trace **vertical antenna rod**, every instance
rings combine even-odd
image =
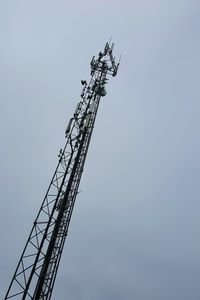
[[[19,300],[50,300],[58,269],[74,206],[89,145],[101,97],[106,96],[106,91],[105,86],[108,80],[108,75],[116,76],[117,74],[119,63],[116,63],[112,53],[114,44],[106,43],[104,51],[99,53],[97,58],[93,57],[91,61],[91,77],[89,83],[84,80],[81,81],[83,88],[81,95],[81,99],[77,106],[71,119],[70,119],[65,132],[66,136],[66,143],[63,149],[60,149],[58,164],[34,223],[12,279],[4,300],[10,299]]]

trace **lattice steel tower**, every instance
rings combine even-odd
[[[34,223],[12,279],[4,300],[9,299],[26,300],[30,299],[37,300],[49,300],[51,297],[67,233],[76,198],[91,137],[101,97],[106,95],[105,85],[108,79],[108,75],[116,76],[118,69],[119,63],[116,63],[112,53],[113,51],[113,44],[106,43],[104,51],[99,53],[98,58],[93,57],[91,61],[91,76],[89,84],[84,80],[81,81],[83,88],[81,95],[81,99],[77,106],[73,115],[68,124],[65,132],[66,136],[66,143],[63,149],[60,150],[58,164]]]

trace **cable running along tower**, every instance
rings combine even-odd
[[[105,86],[108,79],[108,75],[116,76],[118,69],[119,63],[116,63],[112,53],[114,44],[106,43],[104,51],[99,53],[97,58],[93,57],[91,61],[91,77],[89,83],[84,80],[81,81],[83,88],[81,95],[81,99],[77,106],[73,115],[68,124],[65,132],[66,136],[66,143],[63,149],[60,150],[58,164],[34,223],[12,279],[4,300],[10,299],[19,300],[50,300],[58,269],[74,206],[89,145],[101,97],[106,95],[106,91]]]

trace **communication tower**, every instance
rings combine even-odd
[[[73,115],[70,119],[65,132],[66,142],[64,148],[59,151],[59,160],[55,171],[41,206],[34,222],[29,236],[13,276],[4,300],[10,299],[19,300],[50,300],[52,293],[59,265],[73,210],[89,145],[100,101],[100,99],[106,95],[106,86],[109,75],[116,77],[119,65],[113,56],[113,48],[114,44],[106,43],[104,50],[100,52],[97,58],[93,57],[91,61],[91,74],[89,83],[84,80],[80,81],[83,87],[81,95],[81,99],[76,108]]]

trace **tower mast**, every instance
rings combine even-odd
[[[93,57],[91,61],[91,75],[89,83],[84,80],[81,81],[83,88],[81,95],[81,99],[76,108],[73,115],[69,121],[65,133],[66,143],[63,149],[60,149],[58,164],[34,223],[12,279],[4,300],[10,299],[19,300],[50,300],[52,293],[59,265],[73,210],[89,145],[100,101],[101,97],[106,95],[106,91],[105,86],[108,79],[108,75],[116,76],[118,69],[119,63],[116,63],[112,53],[114,44],[106,43],[104,50],[100,52],[97,58]]]

